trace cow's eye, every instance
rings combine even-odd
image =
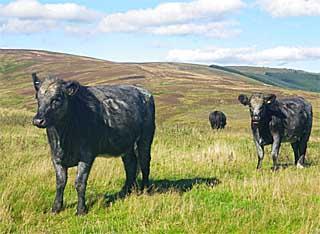
[[[62,104],[61,100],[57,99],[53,99],[55,100],[52,100],[51,105],[53,109],[57,108],[58,107]]]

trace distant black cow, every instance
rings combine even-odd
[[[209,119],[212,129],[224,129],[224,128],[226,124],[226,117],[224,113],[220,111],[213,111],[215,112],[211,112],[209,116]]]
[[[44,81],[40,81],[34,72],[32,76],[38,103],[38,111],[32,123],[39,128],[46,128],[48,139],[52,153],[52,160],[56,173],[56,196],[52,209],[53,213],[62,210],[64,189],[67,181],[67,171],[69,167],[77,166],[78,170],[75,185],[78,195],[77,215],[86,214],[85,194],[87,181],[93,163],[97,155],[104,155],[122,156],[126,174],[126,182],[119,195],[130,193],[135,184],[138,164],[142,172],[142,189],[149,185],[150,159],[151,161],[150,151],[155,129],[155,108],[153,96],[147,91],[141,88],[126,85],[110,86],[83,86],[75,81],[65,81],[60,79],[47,77]]]
[[[265,95],[260,93],[253,94],[249,99],[246,95],[241,95],[237,98],[242,104],[249,107],[251,115],[251,126],[258,155],[258,160],[257,169],[261,168],[262,161],[264,156],[264,146],[267,145],[272,144],[272,152],[273,166],[274,170],[277,169],[278,163],[278,156],[281,142],[290,142],[294,151],[295,163],[298,167],[303,167],[305,159],[307,144],[311,132],[312,124],[312,105],[300,97],[291,98],[278,100],[274,94]]]

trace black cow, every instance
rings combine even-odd
[[[251,115],[251,127],[258,155],[258,160],[257,169],[261,168],[262,162],[264,155],[264,146],[267,145],[272,144],[272,150],[273,168],[275,171],[278,167],[278,158],[280,146],[282,142],[290,142],[294,152],[296,167],[303,167],[305,159],[307,144],[310,136],[312,125],[312,108],[311,104],[301,97],[282,99],[277,100],[274,94],[265,95],[260,93],[256,93],[249,98],[245,95],[239,95],[238,100],[244,105],[249,107]]]
[[[226,124],[226,117],[224,113],[220,111],[213,111],[215,112],[211,112],[209,116],[209,119],[212,129],[224,129]]]
[[[67,179],[67,171],[69,167],[77,166],[78,170],[75,185],[78,195],[77,215],[87,214],[87,208],[85,202],[85,195],[87,180],[93,163],[97,155],[104,155],[122,156],[126,175],[126,182],[119,195],[124,196],[130,192],[135,184],[138,165],[142,172],[142,190],[149,185],[150,162],[151,158],[150,152],[155,130],[155,108],[153,96],[147,91],[141,88],[127,85],[103,86],[83,86],[75,81],[65,81],[60,79],[49,77],[41,82],[35,73],[32,76],[38,104],[38,111],[33,120],[33,124],[40,128],[46,128],[48,139],[52,154],[52,160],[56,173],[56,196],[52,209],[55,213],[61,211],[63,204],[63,194]]]

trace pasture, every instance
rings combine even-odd
[[[196,65],[170,64],[114,64],[88,60],[66,56],[53,59],[44,55],[38,57],[44,60],[32,63],[27,57],[19,60],[10,53],[1,61],[5,61],[0,74],[0,233],[320,233],[320,155],[319,94],[306,92],[269,87],[236,75]],[[48,73],[62,74],[62,77],[77,79],[86,84],[109,83],[133,83],[143,85],[154,93],[156,103],[157,129],[152,149],[151,176],[153,187],[150,194],[141,194],[135,193],[124,199],[114,201],[112,195],[121,189],[125,176],[121,158],[98,158],[95,162],[88,181],[87,194],[89,213],[83,217],[75,216],[77,196],[74,187],[76,168],[69,169],[69,177],[64,200],[65,209],[57,215],[50,214],[51,207],[55,194],[55,176],[45,132],[32,126],[31,121],[36,109],[32,91],[30,71],[35,69]],[[307,153],[308,168],[298,169],[293,165],[294,158],[290,144],[283,144],[280,153],[281,170],[272,173],[271,166],[270,147],[266,147],[266,156],[263,162],[262,170],[256,171],[257,158],[249,124],[249,112],[236,100],[239,93],[249,93],[254,91],[273,92],[280,96],[293,95],[301,95],[312,102],[314,110],[314,125]],[[228,124],[224,131],[212,131],[208,119],[208,114],[217,108],[227,114]],[[86,64],[95,62],[82,69],[104,70],[104,74],[92,74],[82,71],[77,74],[67,74],[68,66],[80,61]],[[123,79],[123,72],[136,75],[131,79]],[[94,77],[86,81],[85,77]],[[104,76],[107,80],[99,79]]]

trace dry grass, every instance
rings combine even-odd
[[[320,233],[320,172],[319,145],[320,141],[319,120],[319,94],[293,91],[260,86],[239,77],[229,77],[227,74],[209,70],[202,66],[179,64],[129,64],[126,73],[147,76],[146,80],[138,79],[140,84],[146,86],[155,93],[157,105],[157,130],[152,152],[151,178],[154,187],[152,194],[133,194],[125,199],[106,204],[106,198],[119,190],[124,182],[124,172],[120,159],[109,159],[97,158],[88,182],[87,198],[90,211],[86,217],[75,217],[75,211],[77,198],[73,185],[75,174],[75,168],[71,168],[65,194],[65,210],[57,215],[51,215],[50,209],[55,193],[55,178],[45,132],[31,126],[30,122],[34,112],[34,104],[31,84],[25,74],[38,67],[44,74],[47,68],[62,72],[70,68],[63,64],[66,58],[69,63],[84,63],[83,70],[74,78],[85,79],[87,75],[84,70],[103,71],[104,77],[108,77],[108,71],[121,72],[120,67],[113,67],[112,63],[64,55],[53,55],[24,52],[19,63],[34,61],[32,65],[25,67],[18,66],[15,71],[20,82],[15,81],[5,82],[11,73],[0,75],[0,153],[1,157],[0,170],[0,233]],[[236,97],[241,92],[253,90],[274,92],[280,95],[302,95],[313,102],[315,117],[315,122],[308,150],[308,160],[312,166],[300,170],[291,165],[293,161],[293,152],[287,143],[283,145],[281,151],[281,163],[290,165],[275,173],[271,171],[270,151],[268,148],[262,171],[256,172],[256,154],[249,128],[247,110],[236,102]],[[216,132],[211,130],[207,119],[211,109],[220,109],[228,115],[227,130]],[[13,52],[2,55],[9,61],[16,61],[17,56]],[[109,81],[116,82],[118,75]],[[88,82],[99,82],[98,74],[96,80]],[[136,73],[129,69],[138,69]]]

